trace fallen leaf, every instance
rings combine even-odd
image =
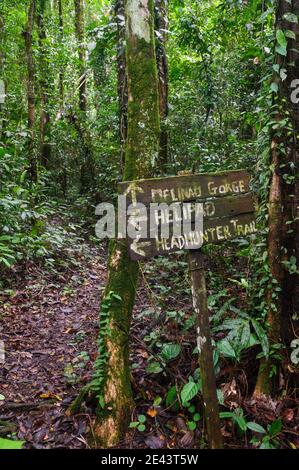
[[[158,412],[156,408],[151,408],[147,410],[147,415],[148,415],[153,418],[156,416],[157,416]]]

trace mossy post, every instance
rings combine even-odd
[[[216,381],[214,369],[213,353],[210,330],[205,275],[203,261],[203,255],[200,250],[189,250],[189,266],[191,278],[191,283],[193,303],[197,321],[197,344],[199,352],[199,362],[202,384],[202,393],[204,404],[205,419],[208,445],[210,449],[219,449],[223,448],[222,436],[220,426],[219,410],[217,394]]]
[[[96,389],[99,400],[96,425],[94,431],[98,444],[102,447],[109,447],[118,443],[123,437],[130,421],[133,402],[130,378],[129,359],[129,334],[138,276],[138,263],[130,261],[125,241],[115,240],[110,243],[109,268],[109,276],[102,304],[101,313],[100,352],[92,386]],[[159,122],[158,83],[156,64],[154,34],[154,0],[126,0],[126,62],[128,82],[128,131],[125,154],[124,180],[132,180],[151,176],[158,156],[160,128]]]

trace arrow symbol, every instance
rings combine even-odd
[[[127,195],[131,194],[132,202],[133,206],[137,204],[137,193],[144,193],[143,189],[140,187],[134,182],[132,182],[128,187],[125,192],[124,194]]]
[[[141,249],[151,245],[151,242],[143,242],[139,243],[139,238],[136,238],[130,246],[130,249],[136,253],[138,255],[144,257],[146,256],[145,250]]]

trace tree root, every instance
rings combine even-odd
[[[66,415],[69,416],[79,413],[81,409],[86,397],[90,391],[91,389],[91,385],[89,384],[84,387],[81,390],[79,394],[75,399],[70,405],[66,412]]]

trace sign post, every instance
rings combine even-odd
[[[213,354],[210,331],[207,297],[205,275],[203,263],[203,255],[200,250],[189,250],[189,264],[193,304],[196,316],[197,334],[197,344],[199,355],[199,362],[202,387],[202,394],[204,403],[206,428],[209,448],[214,449],[220,449],[223,447],[220,426],[219,412],[216,383],[214,368]]]
[[[197,331],[196,333],[202,384],[202,393],[205,410],[206,429],[209,448],[218,449],[223,447],[220,425],[219,412],[210,328],[203,255],[200,249],[203,244],[210,243],[216,244],[230,239],[245,237],[256,232],[253,198],[249,190],[249,175],[242,170],[212,174],[185,174],[180,176],[125,182],[119,184],[119,192],[126,197],[126,209],[133,209],[127,225],[137,229],[135,236],[127,237],[130,257],[134,260],[142,260],[182,250],[188,250],[193,304],[196,316]],[[148,231],[147,219],[150,219],[150,227]],[[147,230],[144,236],[144,222]],[[201,224],[195,224],[200,220]]]

